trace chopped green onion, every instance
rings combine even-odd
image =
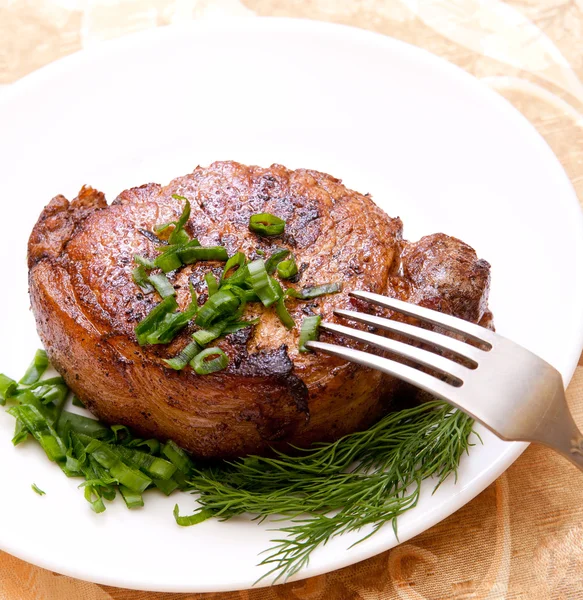
[[[25,441],[28,437],[28,431],[23,423],[20,419],[16,418],[15,425],[15,429],[12,440],[12,444],[15,446]]]
[[[251,216],[249,222],[249,230],[262,236],[272,236],[281,235],[284,231],[286,222],[282,219],[270,213],[260,213]]]
[[[162,321],[155,330],[148,334],[146,339],[148,344],[165,344],[170,343],[183,328],[189,323],[193,316],[192,312],[187,311],[183,313],[177,312],[166,315]]]
[[[125,463],[130,465],[143,471],[149,476],[164,480],[171,478],[176,470],[176,468],[171,462],[144,452],[123,446],[113,446],[114,449]]]
[[[0,405],[4,405],[7,399],[8,399],[15,395],[17,391],[18,385],[16,381],[3,374],[0,374]]]
[[[176,291],[168,279],[164,274],[153,274],[148,277],[148,281],[152,284],[161,297],[164,298],[175,295]]]
[[[43,393],[41,397],[44,404],[54,403],[54,404],[58,405],[64,401],[68,395],[69,391],[68,387],[62,383],[58,385],[50,386],[47,391]]]
[[[286,328],[291,329],[295,326],[295,322],[289,313],[286,307],[284,302],[284,298],[280,298],[276,304],[276,312],[279,318],[283,324]]]
[[[57,430],[61,436],[64,436],[65,429],[68,428],[77,434],[82,434],[92,438],[103,439],[110,437],[110,429],[99,421],[95,419],[72,413],[68,411],[63,411],[57,423]]]
[[[153,482],[155,486],[167,496],[173,493],[179,486],[178,482],[175,479],[171,478],[167,480],[164,480],[153,478]]]
[[[192,246],[188,247],[185,247],[177,253],[184,264],[191,264],[200,261],[228,261],[228,255],[227,251],[224,247],[220,246],[205,247],[199,246]]]
[[[277,266],[277,270],[278,276],[282,279],[289,279],[293,277],[298,273],[298,269],[295,260],[293,257],[288,260],[281,261]]]
[[[306,342],[316,340],[318,336],[320,321],[321,323],[321,316],[317,315],[304,318],[301,327],[299,341],[299,351],[304,353],[311,352],[311,350],[305,346]]]
[[[38,487],[34,482],[31,486],[31,487],[37,494],[41,496],[45,495],[45,492]]]
[[[72,399],[72,404],[75,406],[82,408],[86,408],[84,403],[75,395],[74,395]]]
[[[245,266],[246,262],[246,255],[242,252],[237,252],[231,257],[227,260],[220,279],[220,286],[225,282],[225,280],[229,279],[243,267]],[[229,276],[229,272],[234,269],[236,270]]]
[[[181,472],[187,476],[191,470],[193,465],[191,460],[187,453],[174,442],[170,439],[162,448],[161,453]]]
[[[66,446],[52,426],[48,421],[35,406],[27,404],[22,404],[17,406],[12,407],[8,412],[22,421],[23,424],[31,435],[37,440],[51,461],[57,462],[64,461],[66,457]]]
[[[265,256],[266,252],[261,249],[257,248],[255,251],[255,252],[257,255],[262,257]]]
[[[283,248],[278,248],[272,253],[265,263],[266,270],[269,275],[272,275],[276,270],[278,264],[286,258],[290,253],[289,249]]]
[[[155,268],[155,266],[154,261],[151,260],[145,257],[138,255],[134,255],[134,261],[139,265],[145,268],[150,270]]]
[[[193,340],[200,346],[205,346],[205,345],[221,336],[223,332],[227,325],[227,321],[219,321],[206,329],[202,329],[195,332],[192,336]]]
[[[187,201],[187,198],[181,195],[177,194],[173,194],[170,196],[174,199],[178,200]]]
[[[121,495],[125,502],[128,509],[131,509],[144,506],[142,494],[131,490],[124,485],[120,485],[119,488]]]
[[[304,288],[299,291],[289,287],[286,291],[286,295],[303,300],[318,297],[324,295],[336,293],[342,290],[342,283],[328,283]]]
[[[248,264],[247,267],[249,274],[249,279],[253,289],[263,304],[267,307],[271,305],[278,300],[281,296],[275,288],[273,282],[267,273],[263,259],[257,259]]]
[[[113,477],[131,490],[141,493],[152,483],[151,479],[139,471],[130,467],[123,462],[113,447],[103,442],[93,439],[86,448],[86,452],[94,458],[99,464],[108,469],[112,477]]]
[[[202,522],[213,516],[213,512],[208,509],[201,509],[193,514],[188,516],[179,516],[179,506],[175,505],[173,512],[174,517],[176,522],[179,526],[191,526]]]
[[[206,327],[220,319],[233,314],[239,308],[241,301],[238,297],[229,290],[222,289],[207,299],[204,305],[200,308],[195,320],[196,324],[202,327]]]
[[[25,385],[30,385],[38,381],[44,373],[48,365],[48,358],[46,352],[40,348],[36,352],[33,360],[24,375],[20,380],[19,383]]]
[[[187,365],[201,349],[197,342],[193,341],[186,346],[178,355],[173,358],[169,359],[164,359],[163,363],[164,362],[171,368],[176,370],[180,370],[184,369]]]
[[[248,321],[244,320],[235,321],[228,323],[223,331],[223,335],[227,335],[248,327],[256,325],[259,321],[259,317]]]
[[[229,360],[228,356],[218,347],[212,347],[204,350],[194,357],[190,364],[198,375],[206,375],[220,371],[227,367]],[[210,361],[206,359],[210,357]]]
[[[135,331],[139,345],[144,345],[147,341],[148,335],[152,333],[162,322],[166,316],[174,311],[179,307],[174,296],[169,296],[165,298],[136,326]]]
[[[154,262],[155,266],[161,269],[165,273],[173,271],[180,268],[183,264],[178,254],[180,247],[176,248],[172,248],[164,252],[157,257]]]
[[[213,273],[209,272],[205,276],[205,282],[207,283],[208,293],[209,297],[216,293],[219,289],[219,285]]]

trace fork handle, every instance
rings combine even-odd
[[[549,419],[548,417],[530,441],[538,442],[558,452],[583,472],[583,434],[576,424],[568,407],[563,393],[562,401],[554,403],[555,413]]]

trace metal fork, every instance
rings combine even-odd
[[[480,345],[476,347],[447,335],[410,324],[349,310],[335,310],[336,315],[397,334],[408,341],[416,341],[450,353],[463,360],[463,364],[413,345],[335,323],[321,323],[322,329],[368,344],[406,359],[416,366],[409,366],[388,358],[333,344],[317,341],[306,342],[306,346],[383,372],[410,383],[453,405],[471,416],[505,441],[537,442],[554,449],[583,471],[583,435],[577,427],[567,406],[561,374],[544,360],[517,344],[491,331],[472,323],[422,307],[369,292],[353,291],[351,296],[434,325]],[[437,376],[418,370],[418,366],[429,367]]]

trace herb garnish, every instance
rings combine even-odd
[[[350,434],[333,443],[319,443],[308,449],[298,449],[293,456],[278,452],[274,458],[254,456],[208,466],[195,464],[186,452],[171,441],[162,444],[156,440],[136,438],[126,426],[107,426],[94,419],[63,410],[68,389],[60,377],[39,380],[48,364],[44,351],[39,351],[21,384],[1,374],[2,390],[8,390],[9,413],[16,417],[15,445],[24,442],[30,434],[69,477],[84,478],[80,486],[92,509],[97,513],[105,511],[105,501],[112,501],[119,492],[128,507],[134,509],[144,505],[143,492],[155,487],[167,496],[177,489],[199,494],[200,508],[190,516],[181,516],[177,505],[174,509],[176,524],[183,526],[194,525],[214,516],[222,520],[250,512],[260,521],[275,515],[291,518],[291,524],[278,529],[285,536],[275,539],[269,555],[259,563],[271,569],[262,577],[275,575],[275,581],[289,577],[308,564],[311,551],[338,534],[369,527],[362,540],[373,534],[384,524],[390,521],[397,534],[397,517],[417,504],[422,481],[430,477],[437,477],[437,487],[450,475],[456,475],[461,456],[469,449],[473,423],[471,418],[441,401],[434,401],[389,414],[367,430]],[[62,389],[66,391],[47,395],[55,399],[45,403],[47,390]],[[209,349],[209,356],[219,349]]]

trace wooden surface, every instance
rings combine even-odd
[[[574,184],[579,198],[583,199],[583,6],[582,0],[457,0],[135,0],[0,0],[0,89],[52,60],[107,39],[131,32],[196,18],[219,18],[224,15],[272,15],[302,17],[349,24],[390,35],[425,48],[466,69],[502,93],[534,124],[556,153]],[[405,544],[358,565],[312,579],[268,589],[216,594],[156,594],[109,588],[56,575],[0,553],[0,600],[188,600],[337,600],[470,600],[571,600],[583,597],[583,475],[548,450],[531,447],[502,477],[468,505],[432,529]],[[569,388],[568,398],[579,424],[583,425],[583,360]]]

